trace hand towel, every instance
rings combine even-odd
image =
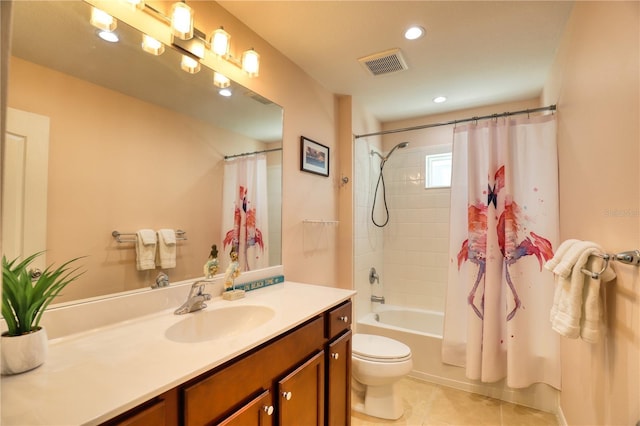
[[[161,229],[157,231],[158,237],[158,261],[160,268],[164,269],[173,268],[176,266],[176,235],[174,229]]]
[[[562,260],[571,246],[580,240],[574,239],[568,239],[561,243],[559,247],[556,250],[553,257],[545,263],[544,268],[552,272]]]
[[[564,278],[569,278],[573,271],[575,265],[587,249],[591,248],[599,250],[600,253],[602,253],[600,246],[595,243],[588,241],[580,241],[575,243],[568,248],[566,253],[558,264],[553,270],[554,273]],[[589,257],[583,259],[582,263],[583,267]]]
[[[600,284],[613,280],[617,275],[608,264],[606,269],[601,273],[597,279],[584,275],[587,279],[583,293],[583,314],[580,326],[580,337],[585,341],[591,343],[598,343],[604,331],[603,313],[603,303],[600,288]],[[591,271],[598,271],[602,270],[604,259],[594,256],[589,259],[584,267]]]
[[[553,257],[545,263],[544,268],[552,272],[555,271],[554,270],[563,259],[566,255],[569,249],[576,243],[580,242],[580,240],[574,239],[568,239],[561,243],[560,245],[556,250]],[[559,298],[562,293],[563,292],[559,291],[560,286],[557,283],[554,293],[553,305],[552,305],[550,317],[552,321],[555,316],[557,312],[557,307],[559,302]]]
[[[601,304],[599,292],[601,278],[608,281],[615,277],[615,273],[608,267],[599,278],[593,278],[583,273],[582,269],[586,267],[590,259],[603,252],[597,244],[587,241],[580,241],[572,244],[559,265],[563,264],[562,268],[553,268],[556,275],[556,288],[554,296],[554,304],[552,308],[550,317],[553,330],[566,337],[573,338],[581,337],[586,341],[593,343],[598,341],[602,325]],[[573,263],[570,274],[564,277],[564,268]],[[589,266],[592,267],[594,262],[592,258]]]
[[[156,233],[150,229],[141,229],[136,234],[136,265],[138,270],[146,270],[155,268],[156,244],[157,240]]]

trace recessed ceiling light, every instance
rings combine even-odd
[[[224,88],[226,89],[221,89],[219,92],[220,95],[226,97],[230,97],[232,94],[231,90]]]
[[[102,39],[108,42],[114,43],[119,41],[117,34],[109,31],[98,31],[98,36]]]
[[[433,97],[433,102],[436,103],[442,103],[446,101],[448,99],[444,96],[438,96],[434,98]]]
[[[404,37],[409,40],[415,40],[420,38],[425,34],[425,30],[423,27],[419,26],[412,26],[407,29],[404,34]]]

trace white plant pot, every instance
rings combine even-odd
[[[43,364],[47,356],[48,342],[46,331],[43,327],[38,330],[31,333],[19,336],[8,336],[3,334],[0,341],[1,365],[1,375],[7,375],[17,374],[31,370]]]

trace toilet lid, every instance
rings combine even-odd
[[[364,334],[357,334],[353,335],[352,348],[352,354],[366,359],[389,360],[403,360],[411,357],[411,351],[409,347],[403,343],[383,336]]]

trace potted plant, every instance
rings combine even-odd
[[[16,374],[36,368],[45,361],[47,349],[47,337],[45,329],[39,325],[45,310],[57,295],[70,283],[78,278],[84,272],[78,272],[78,268],[71,269],[70,265],[80,258],[72,259],[54,270],[51,264],[38,276],[32,278],[29,266],[43,251],[30,256],[17,264],[18,258],[8,262],[4,255],[2,261],[2,315],[6,323],[8,330],[2,334],[0,346],[2,364],[1,369],[2,374]]]

